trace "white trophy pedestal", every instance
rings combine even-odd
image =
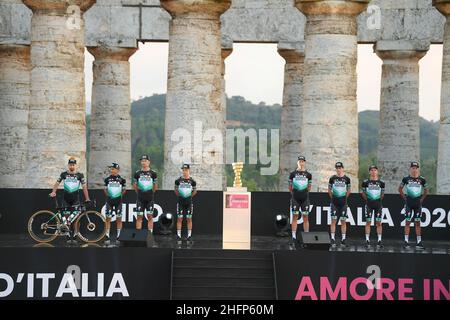
[[[251,238],[251,193],[247,192],[247,188],[243,187],[228,187],[227,190],[223,194],[223,249],[241,249],[250,250]]]

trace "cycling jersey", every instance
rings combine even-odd
[[[377,180],[373,180],[367,179],[363,181],[362,186],[362,192],[366,195],[367,199],[367,205],[369,209],[372,208],[380,208],[382,205],[382,197],[384,193],[385,189],[385,183],[379,179]]]
[[[422,217],[422,208],[421,199],[424,192],[428,187],[426,180],[421,176],[415,178],[408,176],[403,178],[401,184],[400,182],[400,187],[403,188],[406,195],[405,211],[406,221],[411,221],[414,217],[414,221],[420,222]]]
[[[312,175],[309,172],[305,171],[301,171],[297,169],[289,174],[289,186],[291,186],[293,191],[292,192],[292,197],[298,200],[303,200],[307,198],[308,194],[308,189],[311,184],[312,179]]]
[[[154,185],[157,184],[157,175],[155,171],[151,170],[146,171],[140,170],[135,172],[134,176],[134,180],[138,188],[138,199],[141,200],[149,201],[153,199]]]
[[[421,176],[415,178],[408,176],[403,178],[400,187],[403,188],[406,195],[406,203],[408,206],[413,208],[420,205],[420,200],[424,192],[428,187],[426,180]]]
[[[108,199],[115,199],[120,198],[122,197],[122,193],[125,188],[126,182],[126,180],[119,175],[113,176],[115,175],[110,175],[109,177],[105,178],[104,183],[105,188],[108,196]]]
[[[182,202],[184,203],[192,201],[192,195],[196,190],[196,181],[190,177],[188,178],[179,177],[175,182],[175,190],[177,190],[179,195],[178,196],[178,202]]]
[[[80,187],[86,183],[85,179],[83,174],[79,172],[73,173],[66,171],[61,173],[57,181],[59,183],[63,182],[63,186],[64,190],[63,195],[64,206],[72,206],[80,204],[80,197],[79,193]]]
[[[347,199],[346,197],[347,193],[351,186],[351,182],[350,178],[345,175],[341,177],[337,176],[338,175],[333,175],[329,180],[329,190],[331,190],[332,194],[332,202],[335,206],[340,207],[344,207],[347,203]]]

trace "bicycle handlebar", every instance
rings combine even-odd
[[[62,206],[59,205],[58,197],[58,193],[56,191],[56,196],[54,197],[50,197],[50,194],[49,196],[50,198],[54,198],[55,202],[55,207],[57,210],[66,208],[77,207],[84,207],[86,210],[87,205],[91,204],[90,205],[95,208],[96,206],[96,199],[91,200],[87,201],[86,200],[81,204],[69,206],[68,207]]]

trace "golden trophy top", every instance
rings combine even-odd
[[[236,162],[231,164],[234,172],[234,176],[233,187],[231,188],[227,188],[227,191],[246,192],[248,190],[244,187],[242,187],[242,185],[241,174],[243,169],[244,163],[242,162]]]

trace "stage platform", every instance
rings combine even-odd
[[[365,224],[362,199],[358,193],[349,197],[349,230],[347,234],[347,248],[339,246],[339,230],[336,235],[338,247],[321,250],[306,249],[299,245],[291,245],[288,237],[276,237],[275,219],[279,214],[289,216],[289,192],[252,192],[251,250],[225,250],[222,243],[223,213],[223,192],[203,191],[196,197],[193,241],[178,243],[173,235],[168,236],[158,235],[163,229],[159,221],[163,214],[176,212],[176,199],[173,191],[158,191],[155,204],[159,215],[154,219],[156,235],[146,240],[145,247],[125,247],[113,240],[94,244],[70,243],[61,237],[48,244],[37,244],[25,233],[29,217],[33,212],[51,207],[46,189],[1,189],[5,207],[0,210],[0,299],[237,299],[340,300],[397,299],[450,300],[450,202],[448,196],[429,196],[426,201],[422,224],[425,250],[416,250],[414,231],[411,227],[410,249],[403,249],[403,203],[398,195],[386,195],[383,213],[383,249],[376,248],[374,228],[372,231],[372,247],[366,248],[364,238]],[[310,222],[311,231],[329,232],[329,196],[324,193],[311,193]],[[133,229],[135,225],[135,195],[130,192],[124,197],[123,218],[125,229]],[[92,190],[91,198],[104,199],[103,190]],[[103,204],[99,200],[97,210],[101,212]],[[372,287],[379,278],[380,287]],[[110,235],[115,236],[115,222]]]
[[[373,246],[368,250],[361,239],[348,239],[348,247],[323,250],[296,248],[289,244],[289,238],[259,236],[252,237],[251,250],[223,250],[221,237],[215,236],[194,235],[192,244],[184,241],[179,245],[174,237],[157,235],[147,240],[149,247],[123,247],[116,242],[85,245],[80,243],[68,244],[62,237],[51,244],[36,244],[25,234],[2,234],[0,241],[0,299],[163,299],[180,299],[273,300],[278,299],[293,300],[318,299],[322,300],[337,299],[423,299],[428,300],[443,299],[450,300],[450,242],[425,241],[425,251],[416,250],[414,244],[407,250],[403,249],[401,240],[385,240],[385,248],[378,250]],[[381,283],[381,289],[371,288],[368,283],[373,280],[379,276]]]
[[[440,254],[445,254],[450,255],[450,242],[444,241],[427,241],[424,238],[425,250],[419,250],[415,248],[415,242],[410,242],[410,249],[403,249],[403,241],[387,239],[383,240],[384,248],[378,249],[373,239],[370,248],[366,248],[364,239],[348,238],[346,247],[341,247],[338,239],[336,248],[330,248],[329,251],[346,252],[372,252],[397,253]],[[69,248],[82,247],[111,248],[122,247],[121,243],[113,240],[108,243],[104,241],[93,244],[88,244],[80,242],[67,242],[65,238],[61,237],[50,243],[37,243],[26,234],[4,234],[0,236],[0,247],[33,247],[37,248],[42,247],[65,247]],[[155,235],[148,238],[148,242],[149,248],[172,249],[206,249],[219,250],[223,249],[221,237],[212,235],[194,235],[192,242],[184,241],[178,243],[174,235]],[[280,250],[306,250],[300,245],[291,243],[289,237],[283,237],[253,236],[251,239],[251,250],[277,251]]]

